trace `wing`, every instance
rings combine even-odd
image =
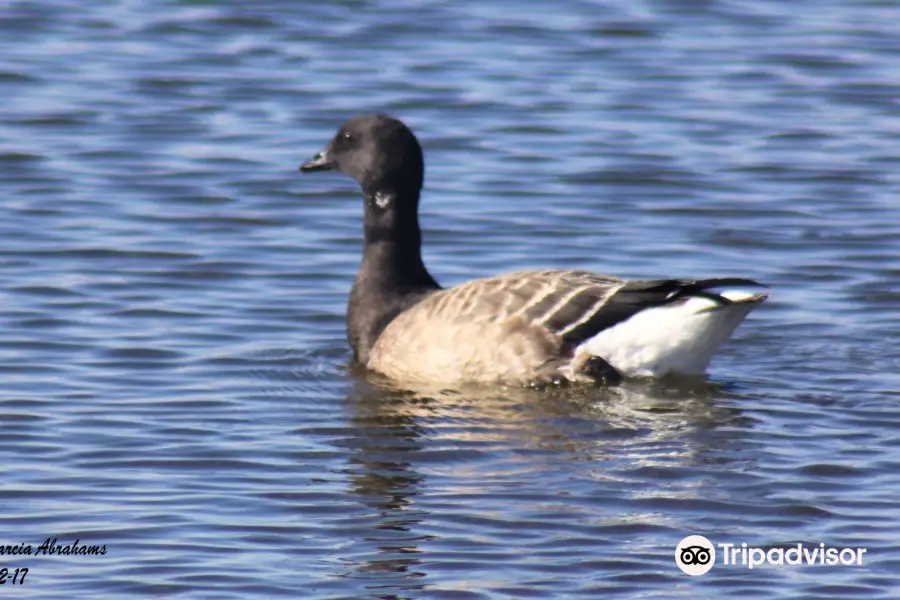
[[[560,338],[564,345],[572,347],[646,309],[677,302],[687,297],[702,296],[725,305],[732,302],[710,290],[724,286],[760,286],[756,281],[739,278],[687,279],[624,280],[583,271],[561,270],[521,271],[490,278],[475,280],[438,293],[428,299],[430,316],[485,322],[501,322],[520,317],[533,327],[542,329]]]
[[[590,321],[591,317],[613,295],[627,283],[623,280],[582,271],[560,270],[520,271],[489,278],[474,280],[434,294],[413,310],[423,309],[432,318],[446,321],[503,323],[513,320],[522,321],[534,327],[565,336],[579,329]]]
[[[628,319],[640,312],[650,308],[676,303],[692,297],[704,297],[723,306],[733,303],[728,298],[712,291],[716,288],[731,286],[741,287],[762,285],[756,281],[740,278],[711,278],[696,280],[674,279],[640,280],[628,281],[579,315],[577,313],[578,307],[573,307],[570,314],[563,314],[557,322],[548,323],[549,328],[562,337],[566,344],[578,344],[602,331]]]

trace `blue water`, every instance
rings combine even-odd
[[[30,569],[25,582],[0,587],[16,597],[415,599],[580,598],[895,598],[900,596],[900,320],[900,4],[874,1],[416,2],[44,2],[0,2],[0,465],[0,544],[106,544],[105,556],[0,555],[0,567]],[[578,267],[623,276],[745,276],[770,284],[773,298],[751,316],[710,368],[709,385],[631,384],[611,390],[451,390],[435,395],[386,389],[349,369],[342,314],[360,256],[361,205],[353,183],[337,175],[300,176],[295,167],[323,145],[345,117],[371,111],[389,112],[410,123],[426,147],[427,173],[422,208],[426,263],[444,285],[524,267]],[[672,560],[678,540],[696,532],[718,543],[867,547],[863,566],[715,568],[700,578],[683,575]]]

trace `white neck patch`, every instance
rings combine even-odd
[[[384,192],[376,191],[374,197],[375,202],[378,207],[383,209],[389,206],[394,196]]]

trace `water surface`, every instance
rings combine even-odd
[[[115,2],[74,4],[46,1],[0,4],[0,291],[0,370],[1,544],[40,544],[48,537],[107,545],[106,556],[3,556],[1,567],[31,569],[14,593],[23,597],[456,599],[637,597],[896,598],[900,517],[900,325],[900,110],[900,8],[890,2],[538,2],[527,6],[509,2]],[[296,170],[350,114],[385,111],[407,120],[424,142],[428,167],[422,214],[427,264],[444,285],[519,268],[578,267],[629,277],[744,275],[772,285],[773,298],[749,318],[711,367],[709,385],[632,384],[611,390],[393,390],[349,370],[342,315],[360,252],[360,200],[352,183],[336,175],[301,177]],[[797,542],[869,548],[862,567],[766,568],[717,567],[703,577],[687,578],[672,561],[677,541],[695,532],[714,540],[769,547]]]

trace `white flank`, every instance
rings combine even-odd
[[[597,334],[580,345],[575,352],[584,352],[601,357],[625,376],[663,376],[669,374],[702,374],[716,351],[751,311],[767,296],[730,290],[719,294],[736,303],[724,306],[704,297],[692,297],[684,302],[645,310],[618,324]]]

